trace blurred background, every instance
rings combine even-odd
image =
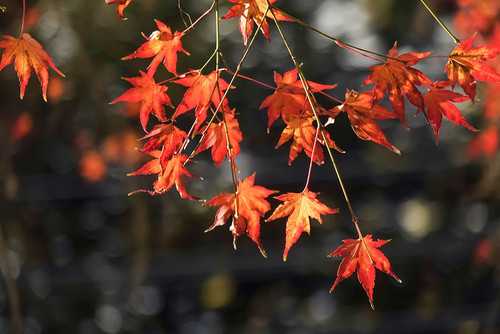
[[[152,19],[160,19],[179,31],[184,27],[175,1],[136,0],[127,8],[127,21],[118,20],[114,8],[99,0],[28,0],[27,30],[42,43],[67,78],[51,76],[48,103],[42,102],[39,85],[33,76],[23,101],[18,100],[18,80],[11,65],[0,73],[0,143],[0,250],[2,277],[0,288],[0,333],[10,333],[21,322],[24,334],[90,333],[182,333],[197,334],[234,333],[454,333],[459,334],[500,333],[500,205],[500,157],[497,152],[496,113],[500,115],[500,103],[490,103],[490,118],[484,116],[485,96],[500,92],[481,85],[477,104],[463,104],[464,117],[483,131],[478,136],[444,121],[438,146],[424,118],[408,105],[409,131],[394,122],[382,123],[388,137],[403,153],[400,157],[379,146],[356,139],[345,117],[340,117],[332,129],[333,138],[348,154],[336,157],[365,231],[392,242],[383,248],[404,283],[400,285],[378,271],[375,292],[376,311],[372,311],[354,275],[329,294],[340,260],[325,258],[344,239],[355,236],[337,181],[328,166],[314,169],[311,186],[328,206],[341,208],[339,215],[325,217],[323,226],[313,221],[311,237],[304,236],[292,250],[287,263],[282,263],[285,221],[262,223],[262,239],[270,257],[264,260],[248,237],[240,238],[238,251],[234,251],[228,225],[205,234],[216,211],[179,198],[175,191],[156,197],[140,194],[127,198],[129,191],[150,186],[153,178],[124,176],[147,159],[136,150],[141,133],[136,105],[107,104],[130,86],[119,78],[135,76],[149,61],[119,61],[142,43],[141,31],[148,35],[156,29]],[[417,1],[280,0],[275,5],[325,31],[357,46],[385,53],[397,39],[403,50],[432,50],[435,55],[447,56],[454,44]],[[229,101],[237,109],[244,138],[238,162],[244,177],[256,170],[258,184],[284,192],[301,190],[309,162],[302,154],[291,167],[287,167],[288,146],[273,150],[284,124],[277,124],[266,134],[266,112],[257,110],[262,99],[273,92],[239,79]],[[342,98],[346,88],[358,89],[374,61],[353,55],[298,25],[284,24],[286,33],[310,80],[340,84],[333,94]],[[478,29],[486,40],[492,33],[500,12],[497,0],[487,1],[430,1],[446,22],[462,37]],[[241,72],[273,85],[272,71],[285,72],[293,67],[274,28],[269,43],[260,36]],[[205,199],[231,188],[231,174],[227,163],[216,169],[205,152],[192,165],[192,171],[203,179],[187,183],[189,191]],[[213,49],[214,28],[212,15],[182,40],[191,57],[179,57],[179,71],[200,67]],[[223,21],[223,52],[228,63],[235,67],[243,50],[236,20]],[[20,1],[0,0],[7,10],[0,14],[0,33],[16,36],[20,21]],[[421,68],[435,79],[443,79],[444,58],[436,57],[422,63]],[[211,5],[209,0],[182,0],[182,7],[195,18]],[[182,90],[173,88],[168,91],[175,102],[181,98]],[[224,13],[230,3],[223,1]]]

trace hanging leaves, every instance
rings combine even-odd
[[[219,226],[225,225],[227,220],[232,216],[232,221],[230,229],[233,235],[233,245],[236,250],[236,239],[242,235],[246,234],[250,239],[254,241],[263,256],[267,256],[260,239],[260,230],[261,218],[272,208],[266,198],[277,192],[264,187],[255,185],[255,173],[238,183],[238,191],[236,195],[233,193],[223,193],[216,196],[206,202],[206,205],[212,207],[219,207],[216,213],[214,223],[206,231],[210,231]]]
[[[230,19],[239,17],[240,21],[239,27],[243,40],[244,45],[246,46],[250,37],[253,32],[255,24],[259,24],[264,19],[261,28],[261,30],[266,39],[270,39],[270,33],[269,24],[265,18],[274,19],[273,12],[278,21],[294,21],[294,19],[282,11],[275,8],[273,8],[268,11],[267,12],[268,6],[267,0],[228,0],[229,2],[234,4],[223,17],[223,19]],[[269,0],[269,4],[273,5],[277,0]]]
[[[300,193],[288,193],[274,197],[283,203],[278,206],[270,217],[265,221],[271,221],[283,218],[288,217],[285,231],[286,237],[285,247],[283,255],[283,261],[287,260],[288,254],[291,248],[299,239],[303,232],[310,234],[310,217],[316,220],[321,224],[322,222],[321,215],[334,214],[338,212],[338,209],[333,209],[320,202],[317,198],[317,193],[312,192],[307,189]]]
[[[397,115],[378,104],[377,105],[371,92],[363,92],[359,93],[353,90],[347,90],[344,103],[335,107],[325,114],[335,119],[341,112],[347,113],[352,129],[360,139],[374,142],[387,148],[397,154],[400,154],[399,149],[390,143],[375,120],[384,120],[397,118]]]
[[[158,120],[163,122],[167,121],[164,110],[164,105],[168,105],[173,107],[172,103],[166,92],[168,88],[155,82],[154,78],[141,71],[139,77],[121,78],[134,86],[118,97],[110,103],[113,104],[120,102],[141,103],[140,112],[140,122],[144,131],[148,133],[147,128],[151,112],[155,115]]]
[[[496,57],[500,52],[500,48],[492,48],[487,46],[477,47],[473,47],[474,42],[478,34],[473,34],[472,36],[458,44],[451,52],[445,66],[445,70],[451,82],[459,84],[467,95],[474,101],[476,90],[476,80],[495,83],[500,83],[500,75],[490,66],[486,62]]]
[[[169,160],[163,163],[161,161],[161,151],[154,151],[149,153],[154,159],[148,162],[134,172],[127,174],[129,176],[153,175],[158,174],[157,180],[153,184],[153,191],[145,190],[138,190],[133,193],[141,192],[145,192],[151,195],[159,195],[168,192],[174,185],[181,198],[184,199],[194,200],[196,198],[188,193],[184,184],[183,179],[185,177],[192,177],[192,174],[185,168],[184,164],[187,160],[187,156],[180,154],[175,155]]]
[[[220,165],[229,155],[228,149],[231,144],[231,157],[236,157],[240,152],[240,143],[243,139],[243,135],[241,132],[238,121],[233,110],[233,111],[224,115],[225,119],[219,122],[210,124],[207,128],[205,136],[202,139],[196,151],[196,154],[211,148],[211,155],[213,160],[216,165]]]
[[[371,235],[366,235],[365,237],[357,239],[351,239],[343,240],[343,244],[328,255],[330,257],[342,257],[343,259],[340,264],[337,273],[337,277],[329,292],[332,292],[341,281],[350,277],[356,270],[358,279],[367,295],[372,309],[374,309],[373,298],[373,292],[375,284],[375,269],[383,272],[394,278],[397,282],[401,283],[399,277],[392,272],[391,265],[386,256],[378,249],[390,241],[388,240],[373,240]]]
[[[131,54],[122,58],[122,60],[127,60],[139,58],[145,59],[149,58],[153,58],[148,68],[147,74],[151,76],[155,74],[160,64],[163,64],[166,69],[171,73],[175,75],[177,74],[177,65],[178,53],[181,52],[187,55],[191,54],[184,49],[181,40],[183,36],[183,32],[173,32],[166,24],[159,20],[154,20],[158,29],[150,34],[150,36],[146,38],[147,41]]]
[[[268,129],[270,129],[274,122],[280,118],[287,119],[299,116],[305,116],[302,114],[312,115],[312,112],[301,82],[298,77],[298,72],[296,68],[282,74],[275,71],[274,74],[274,79],[276,86],[274,93],[264,99],[259,108],[260,109],[268,109]],[[313,93],[321,92],[335,88],[337,84],[327,85],[318,83],[311,81],[307,82]]]
[[[190,73],[173,82],[188,88],[176,109],[172,117],[174,119],[185,113],[194,109],[196,122],[195,133],[207,118],[207,112],[211,104],[215,107],[218,106],[224,93],[229,87],[229,86],[224,79],[220,78],[216,71],[214,71],[207,75],[204,75],[199,72],[195,73]],[[227,105],[227,100],[225,100],[223,107],[225,109],[229,108]]]
[[[454,103],[458,103],[468,101],[469,97],[444,89],[444,87],[449,86],[448,82],[442,83],[438,82],[433,84],[424,95],[425,108],[424,111],[427,119],[434,133],[436,141],[437,143],[439,140],[439,133],[443,116],[455,124],[462,126],[467,129],[474,132],[479,131],[468,123],[466,119],[462,115],[459,109]]]
[[[390,102],[394,111],[397,115],[401,122],[405,123],[405,113],[404,96],[408,99],[410,103],[423,111],[424,105],[423,97],[416,86],[431,84],[431,80],[424,74],[411,66],[430,56],[431,52],[410,52],[399,55],[396,42],[388,53],[388,58],[384,64],[371,67],[370,69],[372,73],[365,79],[364,84],[370,85],[374,85],[374,95],[377,100],[381,99],[387,94]]]
[[[49,55],[45,51],[40,43],[38,42],[27,33],[23,33],[19,38],[16,38],[5,34],[0,41],[0,49],[4,49],[0,62],[0,72],[8,65],[14,62],[14,68],[19,79],[20,89],[20,99],[24,98],[26,88],[31,76],[33,70],[36,74],[41,85],[43,99],[47,102],[47,90],[49,78],[48,67],[64,78],[64,75],[56,66]]]

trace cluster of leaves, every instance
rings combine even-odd
[[[462,115],[456,104],[475,99],[477,81],[490,82],[494,90],[500,87],[500,74],[492,63],[499,53],[500,27],[495,29],[491,42],[475,47],[476,33],[461,42],[450,33],[456,43],[443,67],[447,77],[436,82],[414,66],[431,57],[431,51],[399,53],[397,43],[384,55],[354,46],[323,33],[339,47],[376,61],[363,83],[367,88],[360,90],[347,89],[344,100],[328,93],[337,86],[307,80],[293,54],[280,27],[282,22],[297,24],[317,32],[315,28],[275,7],[276,0],[226,0],[230,7],[222,20],[238,18],[245,51],[235,71],[220,65],[221,56],[219,27],[219,0],[215,0],[202,15],[183,30],[175,31],[161,20],[155,20],[156,28],[137,49],[122,60],[148,59],[150,63],[135,76],[124,78],[132,87],[113,100],[112,104],[123,102],[140,104],[139,119],[144,134],[140,151],[152,159],[129,175],[156,175],[151,190],[138,190],[153,195],[161,195],[175,188],[182,200],[199,200],[187,190],[186,180],[193,177],[188,165],[203,152],[210,150],[211,158],[217,167],[228,159],[233,179],[233,191],[218,194],[210,199],[200,201],[206,206],[218,208],[212,225],[207,231],[230,223],[234,246],[238,237],[247,235],[266,257],[260,236],[262,219],[271,211],[270,195],[280,203],[265,221],[286,219],[284,260],[304,232],[310,234],[310,218],[322,223],[322,216],[337,213],[338,209],[331,208],[320,201],[317,193],[308,189],[313,166],[325,164],[325,149],[337,175],[357,232],[357,238],[347,240],[329,255],[343,257],[331,290],[355,272],[372,306],[376,268],[400,281],[393,272],[389,261],[379,249],[389,241],[372,239],[371,235],[362,233],[334,161],[332,151],[345,152],[335,144],[327,125],[345,112],[355,134],[362,140],[371,141],[399,154],[399,149],[388,140],[377,121],[396,119],[407,128],[405,106],[406,100],[425,116],[438,142],[443,117],[472,131],[477,131]],[[268,129],[278,120],[284,124],[276,149],[291,141],[288,157],[289,166],[303,152],[311,160],[303,191],[277,195],[277,191],[255,184],[255,172],[241,180],[237,162],[243,136],[236,111],[227,98],[231,91],[236,91],[235,78],[247,79],[274,91],[261,102],[260,108],[268,111]],[[41,83],[43,100],[47,100],[48,68],[64,76],[38,42],[25,32],[22,25],[19,37],[4,35],[0,41],[0,70],[13,63],[19,79],[21,100],[33,70]],[[259,32],[270,39],[270,23],[274,23],[295,66],[284,74],[274,72],[274,85],[270,85],[240,74],[240,67]],[[215,12],[216,30],[216,49],[205,64],[194,70],[178,72],[178,58],[191,55],[183,46],[183,40],[201,20]],[[125,10],[134,0],[105,0],[106,4],[115,5],[119,16],[125,19]],[[173,101],[167,93],[172,84],[185,88],[181,101]],[[319,94],[334,102],[329,106],[320,105],[316,98]],[[192,120],[192,125],[184,129],[179,124],[180,118]],[[167,80],[157,81],[159,72],[165,70],[170,76]],[[498,110],[498,89],[489,102]],[[463,6],[473,6],[474,1],[460,1]],[[500,113],[495,113],[495,133]],[[215,65],[211,71],[207,70],[212,61]],[[460,86],[463,93],[455,91],[456,86]],[[385,106],[386,99],[390,107]]]
[[[459,9],[455,16],[454,23],[458,30],[464,35],[479,32],[479,37],[484,43],[486,48],[491,51],[500,49],[500,24],[498,19],[500,16],[500,2],[493,0],[458,0]],[[500,84],[497,82],[489,82],[485,85],[481,99],[484,103],[483,121],[483,131],[470,142],[468,149],[468,154],[470,158],[475,159],[481,157],[485,157],[490,159],[496,155],[498,151],[500,142],[499,134],[500,130]],[[489,65],[496,73],[500,72],[500,60],[495,60],[492,55]]]
[[[324,164],[325,150],[345,152],[335,144],[326,126],[342,113],[346,113],[354,133],[361,139],[379,144],[400,155],[400,150],[388,140],[377,121],[397,118],[406,127],[405,99],[425,116],[438,142],[443,117],[471,131],[477,131],[462,115],[456,104],[475,99],[477,81],[500,82],[500,75],[487,62],[499,55],[500,49],[489,46],[473,46],[477,35],[473,34],[452,49],[444,66],[446,80],[434,81],[414,66],[432,56],[430,51],[399,54],[396,42],[386,56],[366,51],[335,39],[336,45],[381,62],[370,68],[370,73],[363,84],[372,88],[359,91],[348,89],[343,101],[328,92],[337,86],[308,81],[298,66],[284,73],[274,72],[274,85],[259,83],[275,91],[261,102],[260,109],[267,109],[268,130],[279,119],[286,125],[275,148],[291,142],[288,158],[289,166],[303,152],[310,158],[310,164],[306,185],[302,191],[274,196],[281,203],[265,221],[271,221],[286,218],[284,262],[292,247],[304,232],[310,234],[310,218],[322,223],[322,216],[339,212],[319,201],[317,193],[308,190],[313,163]],[[208,207],[218,207],[213,225],[206,231],[225,225],[229,220],[235,248],[237,238],[246,234],[266,257],[260,237],[262,218],[272,209],[268,198],[277,192],[255,184],[255,173],[240,181],[237,159],[244,136],[240,129],[237,114],[228,101],[229,90],[237,90],[233,83],[236,77],[257,81],[236,72],[219,67],[218,34],[215,51],[216,67],[211,73],[203,74],[208,62],[199,69],[177,74],[177,54],[190,55],[182,46],[182,40],[192,27],[175,32],[163,22],[155,20],[157,28],[138,49],[122,59],[152,59],[148,67],[136,77],[125,79],[133,86],[111,103],[126,102],[141,103],[140,122],[146,133],[141,151],[151,156],[151,160],[130,175],[156,175],[152,190],[145,191],[152,195],[162,194],[175,187],[182,199],[198,199],[188,192],[184,180],[193,176],[187,168],[190,161],[203,151],[210,149],[213,162],[218,166],[227,158],[230,162],[234,188],[232,192],[219,194],[203,202]],[[373,308],[373,292],[376,268],[400,281],[392,271],[390,262],[379,249],[387,240],[373,240],[371,235],[362,235],[355,214],[351,211],[359,238],[347,240],[329,255],[343,257],[332,290],[343,280],[355,272]],[[273,6],[276,0],[228,0],[232,5],[222,19],[238,18],[244,46],[250,47],[254,36],[260,30],[268,40],[270,35],[269,20],[273,20],[278,29],[281,21],[308,25]],[[169,84],[184,86],[186,90],[181,101],[174,105],[167,94]],[[177,118],[190,113],[194,120],[190,129],[177,128]],[[161,64],[173,77],[159,83],[154,80]],[[319,94],[327,97],[336,104],[329,107],[320,106],[314,96]],[[113,1],[118,7],[120,16],[130,1]],[[188,154],[187,143],[197,138],[198,145]],[[158,123],[150,129],[151,113]],[[232,73],[230,84],[222,77]],[[454,91],[455,86],[460,86],[464,94]],[[390,109],[383,105],[385,98],[390,103]],[[218,0],[204,15],[214,7],[218,12]],[[166,112],[164,106],[172,108],[172,112]],[[286,48],[291,52],[281,31]]]

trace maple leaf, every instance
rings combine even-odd
[[[281,117],[284,118],[296,116],[305,112],[312,114],[310,110],[310,105],[308,101],[301,82],[298,77],[298,70],[295,68],[282,75],[275,71],[274,74],[274,80],[277,87],[272,95],[266,97],[258,109],[268,109],[268,129],[273,125],[275,121]],[[307,82],[313,93],[316,93],[335,88],[337,84],[327,85],[311,81]]]
[[[135,87],[129,89],[110,103],[113,104],[120,102],[141,103],[140,112],[140,120],[143,130],[148,133],[147,126],[151,112],[155,115],[157,119],[163,122],[167,120],[164,110],[164,105],[173,106],[169,97],[166,93],[168,87],[156,83],[154,78],[141,71],[139,77],[126,78],[122,78]]]
[[[485,63],[489,60],[494,58],[500,53],[500,49],[486,46],[476,47],[472,46],[478,34],[473,34],[472,36],[461,42],[451,51],[445,66],[445,71],[450,81],[454,83],[458,83],[469,97],[474,100],[476,92],[476,80],[495,83],[500,83],[500,74],[496,72],[493,68]]]
[[[442,89],[450,84],[446,82],[435,82],[428,90],[424,97],[425,106],[424,113],[434,133],[437,143],[439,140],[439,133],[443,116],[455,124],[462,126],[471,131],[476,132],[479,131],[467,122],[467,121],[462,115],[459,109],[454,103],[460,103],[469,100],[469,97],[444,89]]]
[[[268,4],[267,0],[227,0],[234,4],[222,18],[227,19],[238,17],[240,18],[240,22],[239,26],[241,34],[243,38],[243,42],[246,47],[249,39],[253,32],[255,24],[259,25],[262,21],[261,30],[266,39],[270,39],[270,34],[269,25],[266,18],[263,16],[267,13],[266,17],[273,20],[275,16],[278,21],[286,21],[293,22],[294,19],[282,11],[275,8],[268,10]],[[269,0],[270,5],[274,4],[277,0]]]
[[[138,49],[131,54],[122,58],[122,60],[127,60],[139,58],[153,58],[148,68],[148,73],[151,77],[157,70],[158,66],[162,63],[169,72],[177,76],[177,71],[176,69],[178,56],[177,53],[181,52],[187,55],[191,54],[184,49],[181,40],[183,36],[182,32],[173,32],[166,24],[159,20],[155,20],[158,30],[152,32],[145,43],[141,45]]]
[[[4,49],[0,62],[0,71],[13,62],[14,62],[14,67],[18,77],[20,86],[20,99],[24,98],[26,88],[31,76],[33,70],[36,74],[41,85],[42,94],[44,101],[47,101],[47,90],[49,78],[48,68],[49,67],[62,77],[66,76],[56,67],[51,58],[43,48],[41,44],[33,38],[28,33],[24,33],[18,38],[7,35],[4,35],[0,41],[0,49]]]
[[[277,192],[264,187],[255,185],[255,173],[238,183],[238,191],[236,197],[234,193],[223,193],[215,196],[204,204],[211,207],[219,207],[216,213],[214,223],[204,232],[208,232],[219,226],[223,226],[230,217],[233,217],[230,229],[233,235],[233,245],[236,250],[236,239],[246,233],[250,239],[254,241],[263,256],[266,257],[266,253],[261,243],[260,236],[260,228],[261,218],[272,208],[266,198]],[[237,207],[238,215],[235,214]]]
[[[374,66],[369,69],[373,72],[365,79],[364,84],[370,84],[374,85],[374,93],[377,100],[382,99],[386,92],[394,111],[398,116],[402,123],[405,123],[405,113],[404,96],[412,104],[423,111],[424,104],[423,97],[416,86],[430,84],[431,80],[424,74],[411,66],[428,57],[432,52],[410,52],[399,55],[396,42],[388,53],[389,57],[384,64]]]
[[[195,131],[196,132],[206,119],[208,110],[211,104],[212,103],[216,108],[219,104],[222,96],[229,86],[225,80],[219,77],[217,86],[217,72],[214,71],[207,75],[204,75],[199,72],[197,73],[191,73],[173,82],[188,88],[173,115],[172,118],[173,119],[191,110],[195,109],[195,116],[196,120]],[[225,104],[223,108],[228,108]],[[224,103],[227,104],[227,98]]]
[[[391,240],[373,240],[371,235],[366,235],[365,237],[357,239],[351,239],[343,240],[343,244],[330,253],[327,257],[333,257],[338,256],[343,258],[339,266],[336,279],[330,290],[331,293],[341,281],[350,277],[356,270],[358,279],[367,295],[372,309],[374,309],[373,300],[373,293],[375,282],[376,269],[385,273],[394,278],[397,282],[402,283],[397,275],[392,272],[391,265],[386,256],[378,249]]]
[[[168,192],[174,185],[181,198],[193,200],[196,198],[188,193],[183,182],[183,177],[192,177],[192,174],[183,166],[188,157],[182,154],[177,154],[171,157],[172,158],[164,163],[161,160],[161,151],[155,151],[147,153],[154,158],[132,173],[127,174],[128,176],[151,175],[158,174],[157,180],[153,184],[153,191],[145,190],[139,190],[132,193],[145,192],[151,195],[159,195]]]
[[[317,193],[312,192],[307,189],[300,193],[288,193],[274,197],[278,200],[285,203],[279,205],[272,214],[266,221],[271,221],[283,218],[288,216],[285,233],[286,237],[285,246],[283,256],[283,261],[286,261],[289,252],[292,247],[299,239],[303,232],[310,234],[310,217],[316,220],[321,224],[322,222],[321,215],[334,214],[338,212],[338,209],[333,209],[320,202],[317,198]]]
[[[225,121],[227,125],[227,135],[226,132],[226,126],[224,121],[210,124],[206,130],[207,131],[196,151],[196,154],[211,148],[211,155],[213,160],[216,165],[220,165],[229,154],[228,149],[228,138],[231,145],[231,149],[232,157],[236,157],[240,152],[240,142],[244,139],[240,129],[238,121],[233,112],[231,113],[225,113]]]
[[[117,5],[116,10],[116,11],[118,15],[121,19],[126,19],[124,13],[125,9],[131,4],[133,0],[105,0],[105,3],[109,5]]]
[[[334,118],[342,112],[346,112],[348,116],[351,126],[355,134],[361,139],[367,141],[371,141],[380,145],[384,146],[395,153],[400,155],[400,150],[388,141],[382,130],[375,120],[384,120],[397,118],[396,114],[389,111],[381,105],[375,103],[372,92],[357,92],[353,90],[347,90],[344,103],[328,111],[326,115]]]
[[[292,143],[290,147],[288,164],[291,165],[292,163],[303,150],[310,159],[313,152],[314,142],[316,138],[316,126],[313,125],[314,120],[314,116],[307,116],[303,117],[297,116],[286,120],[286,127],[283,131],[275,148],[278,148],[292,139]],[[319,165],[324,164],[324,153],[321,146],[317,146],[314,150],[314,154],[313,161]],[[343,152],[330,137],[329,133],[325,131],[325,136],[328,142],[327,145],[331,148],[333,148],[342,153]],[[318,143],[325,145],[321,135],[318,136]]]
[[[178,128],[175,125],[171,124],[161,124],[155,125],[153,129],[145,136],[140,140],[147,140],[142,149],[143,152],[152,152],[161,148],[161,154],[160,161],[164,164],[168,160],[176,153],[178,152],[187,136],[186,132]]]

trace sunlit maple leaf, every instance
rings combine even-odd
[[[481,132],[474,140],[469,143],[467,152],[470,159],[476,159],[482,156],[489,159],[495,156],[498,151],[499,145],[499,130],[496,126],[492,125]]]
[[[398,118],[395,113],[388,110],[374,101],[372,92],[357,92],[353,90],[347,90],[344,103],[329,110],[326,114],[333,118],[342,112],[346,112],[353,130],[360,139],[373,142],[378,144],[384,146],[395,153],[400,154],[399,149],[389,142],[382,130],[375,120],[384,120]]]
[[[239,17],[240,21],[239,27],[243,40],[244,45],[247,45],[248,41],[254,30],[254,24],[259,25],[262,21],[261,30],[266,39],[270,39],[270,33],[269,24],[264,16],[265,16],[273,21],[275,15],[278,21],[294,21],[294,19],[282,11],[275,8],[271,10],[267,11],[268,7],[268,3],[267,0],[227,0],[234,4],[223,17],[223,19],[229,19]],[[269,2],[272,6],[277,0],[269,0]]]
[[[423,111],[424,104],[423,97],[416,86],[430,84],[431,80],[424,74],[415,68],[411,67],[429,56],[432,52],[410,52],[399,55],[396,42],[394,45],[388,52],[389,57],[384,64],[374,66],[369,69],[373,72],[365,79],[364,84],[373,84],[375,97],[379,100],[387,93],[390,102],[394,111],[398,116],[401,122],[405,123],[405,113],[404,96],[412,104]]]
[[[181,147],[187,137],[187,133],[170,123],[168,124],[161,124],[155,125],[153,129],[145,136],[140,140],[147,140],[141,151],[150,152],[161,149],[161,155],[160,159],[163,163],[170,159]]]
[[[457,4],[459,8],[458,12],[455,14],[454,21],[455,26],[463,33],[467,35],[471,34],[477,31],[486,32],[498,21],[498,17],[500,14],[500,2],[497,0],[456,0]]]
[[[155,115],[157,119],[164,122],[167,120],[163,106],[166,105],[173,106],[170,99],[166,92],[168,88],[155,82],[154,78],[141,71],[139,77],[122,78],[135,87],[129,89],[110,103],[113,104],[120,102],[141,103],[140,114],[140,121],[143,129],[147,133],[147,126],[151,112]]]
[[[176,109],[172,117],[174,119],[181,115],[194,109],[196,121],[195,132],[196,132],[206,119],[208,110],[211,104],[216,108],[219,104],[224,93],[229,87],[225,80],[219,77],[217,86],[217,73],[218,72],[214,71],[207,75],[204,75],[200,73],[190,73],[181,78],[174,81],[176,83],[188,88]],[[223,108],[228,108],[227,106],[223,105]],[[227,99],[225,99],[225,104],[227,104]]]
[[[239,183],[237,196],[233,193],[223,193],[216,196],[206,202],[206,205],[212,207],[219,207],[216,213],[215,220],[211,227],[206,230],[206,232],[210,231],[219,226],[225,225],[227,220],[232,216],[232,221],[230,229],[233,235],[233,245],[236,250],[236,239],[245,233],[255,243],[264,257],[266,257],[266,253],[261,243],[260,236],[260,230],[261,218],[272,208],[266,198],[277,192],[264,187],[255,185],[255,172]]]
[[[124,13],[125,9],[131,4],[133,0],[105,0],[105,3],[109,5],[116,5],[116,11],[118,15],[121,19],[126,19]]]
[[[458,83],[469,97],[474,100],[476,92],[476,81],[482,81],[494,83],[500,83],[500,74],[495,71],[495,69],[488,65],[487,61],[495,58],[500,53],[500,49],[487,46],[477,47],[472,46],[478,34],[474,34],[470,37],[460,43],[451,51],[444,69],[452,83]]]
[[[314,116],[309,116],[303,117],[297,116],[286,120],[286,127],[283,131],[275,148],[279,148],[284,144],[291,140],[292,142],[289,153],[288,165],[291,165],[292,163],[303,150],[310,159],[313,152],[314,143],[316,136],[316,126],[313,124],[314,120]],[[315,145],[313,161],[319,165],[324,163],[324,153],[322,147],[319,145]],[[325,130],[325,135],[328,141],[327,145],[331,148],[333,148],[340,152],[343,152],[330,137],[330,136]],[[318,144],[325,145],[321,133],[318,136]]]
[[[444,89],[449,83],[443,82],[445,83],[435,82],[424,95],[425,108],[424,111],[426,117],[434,133],[436,141],[437,143],[439,140],[439,133],[443,116],[455,124],[462,126],[471,131],[478,131],[476,128],[469,124],[465,118],[462,115],[459,108],[453,103],[458,103],[468,101],[469,97]]]
[[[49,78],[49,74],[48,69],[49,67],[62,77],[65,75],[56,67],[51,58],[42,47],[43,46],[27,33],[23,33],[19,38],[16,38],[5,34],[0,41],[0,49],[4,49],[0,62],[0,71],[13,62],[15,70],[19,79],[20,87],[20,98],[23,99],[26,87],[33,71],[35,72],[41,85],[43,99],[47,102],[47,90]]]
[[[391,264],[387,258],[379,248],[391,240],[373,240],[371,235],[366,235],[365,237],[357,239],[351,239],[343,240],[343,244],[328,255],[330,257],[343,257],[338,269],[336,279],[330,290],[331,293],[341,281],[350,277],[357,270],[358,280],[367,294],[371,307],[374,308],[373,301],[373,292],[375,285],[375,281],[376,269],[385,273],[394,278],[397,282],[401,283],[399,277],[392,272]]]
[[[183,177],[192,177],[192,174],[185,168],[184,164],[187,159],[187,155],[177,154],[172,156],[170,160],[162,163],[161,159],[161,151],[153,151],[148,154],[154,158],[148,162],[134,172],[128,174],[128,176],[151,175],[157,174],[158,176],[153,185],[153,191],[145,190],[139,190],[132,193],[145,192],[151,195],[159,195],[167,192],[175,186],[181,198],[193,200],[196,198],[188,193],[184,184]]]
[[[230,142],[232,157],[236,157],[240,152],[240,142],[244,139],[240,129],[238,121],[233,112],[224,114],[227,130],[224,121],[221,121],[217,123],[213,123],[206,129],[206,133],[199,145],[195,153],[199,153],[208,149],[211,148],[211,155],[213,160],[216,165],[220,165],[225,159],[229,155],[228,148]],[[229,144],[228,142],[228,136],[229,137]]]
[[[148,68],[148,73],[151,77],[157,70],[158,66],[162,63],[168,71],[176,75],[177,73],[177,61],[178,57],[177,53],[181,52],[187,55],[191,55],[183,47],[181,39],[183,36],[183,32],[174,32],[164,23],[159,20],[155,20],[158,30],[152,32],[145,43],[141,45],[138,49],[131,54],[122,58],[122,60],[128,60],[138,58],[153,58]]]
[[[274,197],[278,200],[284,202],[277,207],[272,214],[266,221],[271,221],[283,218],[288,216],[286,227],[286,241],[283,256],[283,260],[286,261],[289,252],[292,247],[299,239],[303,232],[310,234],[310,217],[316,220],[321,224],[322,222],[321,215],[334,214],[338,212],[338,209],[333,209],[320,202],[317,198],[317,193],[312,192],[307,189],[300,193],[288,193]]]
[[[281,117],[284,118],[300,115],[304,113],[312,114],[312,112],[301,82],[298,78],[298,72],[295,68],[282,75],[275,71],[274,74],[274,80],[276,85],[276,89],[272,95],[266,97],[259,107],[261,109],[268,109],[268,129],[272,126],[275,121]],[[337,85],[333,84],[329,85],[322,84],[311,81],[307,82],[313,93],[321,92],[327,90],[335,88]]]

